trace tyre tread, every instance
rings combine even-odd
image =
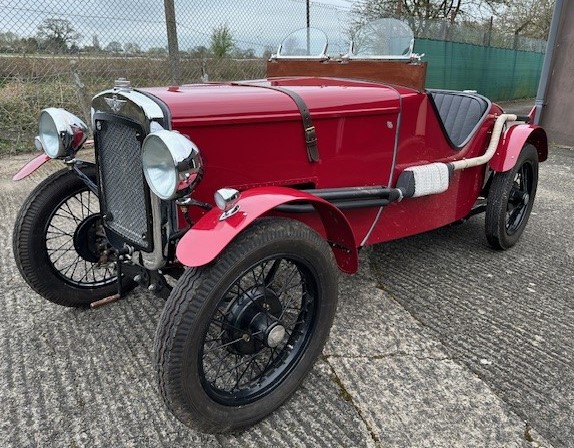
[[[168,407],[184,424],[209,433],[221,433],[240,429],[256,423],[262,416],[249,419],[238,424],[224,424],[214,422],[204,417],[199,409],[189,409],[194,403],[186,403],[182,396],[182,387],[183,381],[181,367],[184,357],[185,335],[189,334],[196,318],[210,299],[209,292],[217,286],[217,279],[221,278],[227,270],[240,261],[244,256],[262,245],[270,242],[279,235],[287,233],[290,237],[310,239],[311,243],[326,250],[332,266],[336,265],[332,252],[322,237],[305,225],[297,221],[281,218],[264,218],[255,222],[252,226],[237,237],[214,262],[205,266],[186,270],[173,290],[158,323],[154,344],[156,375],[161,397]]]
[[[537,187],[538,175],[538,155],[535,147],[531,144],[526,144],[522,149],[515,166],[510,171],[499,173],[495,173],[488,195],[488,199],[485,217],[485,232],[487,240],[490,246],[497,250],[504,250],[508,249],[516,244],[527,224],[534,200]],[[520,229],[512,236],[507,235],[505,227],[506,217],[506,210],[510,185],[513,181],[518,168],[527,160],[533,161],[533,167],[534,171],[533,176],[533,190],[531,195],[529,208]]]

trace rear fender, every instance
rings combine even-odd
[[[17,181],[21,180],[28,176],[34,172],[50,159],[50,157],[44,153],[42,153],[27,163],[13,176],[12,180]]]
[[[493,171],[498,172],[505,172],[510,170],[514,167],[522,149],[526,143],[530,143],[536,147],[538,153],[539,161],[541,162],[547,159],[548,153],[548,142],[546,132],[539,126],[523,124],[510,127],[505,133],[495,154],[490,161],[489,164]]]
[[[304,192],[289,188],[281,187],[259,187],[242,192],[238,202],[239,208],[238,212],[224,220],[220,220],[222,213],[220,209],[214,208],[201,218],[183,237],[178,244],[176,251],[176,256],[181,263],[189,267],[197,267],[210,263],[223,251],[231,241],[260,216],[281,205],[298,201],[309,203],[315,208],[325,228],[327,239],[333,251],[339,268],[344,272],[352,274],[358,270],[358,255],[354,235],[347,219],[341,211],[327,201]]]

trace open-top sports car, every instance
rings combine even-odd
[[[155,362],[160,393],[169,408],[184,423],[206,432],[232,431],[252,425],[282,404],[299,386],[321,352],[336,312],[338,270],[351,274],[358,270],[358,250],[362,247],[428,231],[485,211],[487,240],[496,250],[513,247],[526,226],[536,193],[539,163],[547,158],[547,138],[544,130],[529,123],[530,118],[508,114],[474,91],[424,90],[426,65],[413,51],[413,34],[404,22],[386,18],[359,29],[346,55],[330,58],[325,34],[308,28],[289,35],[268,63],[268,77],[261,80],[136,89],[125,79],[93,97],[91,123],[96,163],[79,160],[76,155],[88,138],[88,127],[79,118],[62,109],[50,108],[41,111],[36,146],[44,151],[14,177],[19,180],[53,158],[66,165],[39,184],[23,204],[15,225],[13,244],[17,266],[31,289],[56,304],[75,307],[97,307],[116,300],[138,284],[166,299],[155,340]]]

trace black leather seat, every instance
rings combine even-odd
[[[490,101],[481,95],[456,91],[440,90],[427,90],[434,103],[447,135],[454,146],[461,149],[470,139],[477,129],[483,118],[489,110],[491,105]]]

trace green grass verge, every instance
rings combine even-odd
[[[88,57],[73,58],[67,57],[25,56],[2,57],[0,68],[0,156],[32,151],[34,150],[33,139],[37,132],[37,121],[40,110],[47,107],[61,107],[77,115],[89,123],[89,103],[93,95],[112,86],[116,78],[127,77],[135,87],[159,86],[170,84],[167,60],[159,58],[110,58]],[[208,60],[182,59],[180,63],[183,83],[199,82],[202,78],[202,74],[207,73],[210,81],[235,80],[261,78],[265,76],[265,60],[250,60],[212,59]],[[84,88],[78,87],[77,82],[78,77]]]

